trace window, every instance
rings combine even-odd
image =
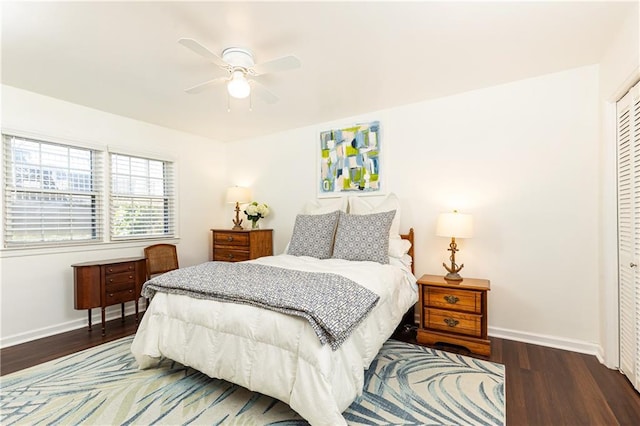
[[[4,135],[5,211],[4,247],[9,247],[45,244],[60,244],[76,242],[99,241],[102,237],[102,180],[101,153],[95,150],[36,140],[9,135]]]
[[[141,238],[166,237],[173,237],[175,225],[173,178],[173,166],[171,162],[111,153],[110,158],[111,181],[110,208],[111,240],[119,240]]]

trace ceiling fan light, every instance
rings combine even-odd
[[[227,85],[227,89],[230,96],[235,98],[242,99],[246,98],[250,93],[250,87],[249,83],[241,71],[234,71],[231,79]]]

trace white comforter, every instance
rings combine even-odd
[[[417,300],[416,280],[409,268],[393,257],[390,265],[383,265],[373,262],[356,262],[337,259],[319,260],[314,258],[280,255],[257,259],[250,262],[308,271],[330,272],[342,275],[379,294],[380,299],[376,306],[348,339],[335,352],[327,345],[322,346],[312,328],[305,319],[245,305],[190,298],[186,296],[157,293],[145,313],[132,345],[132,351],[141,369],[156,366],[162,356],[204,372],[211,377],[223,379],[276,398],[288,404],[313,425],[334,425],[346,423],[341,414],[362,391],[365,370],[399,323],[403,315]]]

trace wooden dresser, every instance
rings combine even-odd
[[[234,262],[247,260],[273,255],[273,241],[271,229],[245,230],[240,230],[236,231],[230,230],[222,230],[212,229],[213,249],[212,260],[217,261],[225,261]]]
[[[124,258],[81,263],[71,265],[74,269],[74,309],[88,309],[88,321],[89,331],[92,331],[92,322],[91,309],[101,307],[102,335],[105,335],[105,310],[108,305],[121,304],[122,316],[124,320],[124,302],[135,301],[136,322],[138,319],[138,300],[140,296],[141,288],[146,279],[145,257],[136,257],[134,258]]]
[[[473,353],[486,356],[490,355],[491,347],[487,332],[487,293],[490,289],[490,281],[483,279],[466,278],[462,281],[446,281],[443,276],[423,275],[417,282],[419,286],[419,295],[420,319],[417,332],[417,341],[422,344],[433,345],[437,343],[443,343],[464,346]]]

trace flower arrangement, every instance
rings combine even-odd
[[[246,206],[244,212],[247,217],[252,223],[252,229],[258,229],[259,227],[258,223],[259,219],[266,217],[270,212],[268,205],[264,203],[259,203],[254,201]]]

